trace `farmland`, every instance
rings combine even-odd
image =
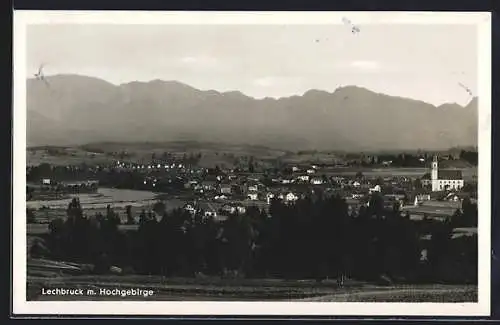
[[[381,177],[408,177],[412,178],[421,177],[430,170],[427,168],[381,168],[351,167],[347,167],[345,168],[333,168],[325,169],[324,172],[326,175],[333,176],[353,176],[360,172],[366,177],[374,177],[372,178]],[[462,174],[465,180],[469,181],[476,177],[477,177],[477,167],[469,167],[465,168],[461,168]]]
[[[126,206],[130,205],[133,213],[138,214],[142,209],[149,210],[157,200],[158,197],[164,197],[165,195],[161,193],[155,193],[147,191],[120,189],[100,188],[97,194],[90,194],[70,195],[68,198],[60,200],[51,200],[45,201],[39,200],[26,202],[27,208],[34,209],[36,223],[27,224],[27,233],[34,235],[47,233],[48,229],[48,222],[57,218],[65,218],[68,205],[73,197],[78,197],[85,210],[88,215],[94,215],[97,213],[105,213],[107,205],[110,205],[117,214],[124,220]],[[175,198],[172,198],[162,201],[166,203],[166,210],[168,211],[181,207],[185,202]],[[124,230],[131,227],[127,225],[119,225]],[[133,229],[137,228],[133,226]]]
[[[86,194],[70,195],[67,199],[47,201],[43,200],[27,201],[27,208],[39,209],[45,206],[50,209],[66,209],[68,205],[73,197],[78,197],[81,203],[88,209],[101,209],[106,208],[107,205],[110,204],[116,207],[124,207],[129,204],[135,206],[148,206],[155,202],[155,199],[158,194],[153,192],[121,189],[100,188],[97,194]]]

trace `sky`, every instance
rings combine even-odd
[[[272,97],[276,98],[302,94],[312,88],[332,92],[340,86],[355,85],[386,94],[422,100],[435,105],[454,102],[465,106],[472,98],[458,83],[466,85],[473,93],[477,93],[477,30],[475,25],[381,24],[358,25],[360,32],[353,35],[349,26],[341,23],[317,25],[129,25],[59,24],[31,25],[27,27],[27,77],[32,77],[41,63],[45,64],[44,71],[46,75],[63,74],[77,74],[97,77],[115,84],[127,83],[132,81],[175,80],[203,90],[231,91],[236,90],[256,98]]]

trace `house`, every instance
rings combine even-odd
[[[247,187],[247,191],[250,192],[257,192],[258,190],[258,185],[256,184],[249,184]]]
[[[428,194],[419,194],[415,196],[414,205],[417,206],[421,204],[422,202],[431,200],[431,196]]]
[[[188,203],[184,206],[184,210],[188,211],[189,213],[194,214],[196,213],[196,209],[194,204],[190,203]]]
[[[351,199],[360,199],[364,197],[365,195],[362,193],[352,193],[351,197],[353,198]]]
[[[293,202],[298,200],[300,198],[297,195],[291,192],[287,193],[284,197],[284,199],[288,202]]]
[[[242,214],[246,213],[246,207],[241,205],[233,204],[226,204],[222,206],[221,211],[224,215],[224,213],[229,214],[236,214],[234,213]]]
[[[427,186],[431,186],[432,182],[431,181],[431,173],[426,173],[421,177],[420,181],[422,185],[422,186],[426,187]]]
[[[316,172],[316,170],[311,168],[312,169],[307,169],[306,173],[309,174],[315,174]]]
[[[242,205],[236,205],[236,210],[238,213],[239,214],[245,214],[246,212],[246,207]]]
[[[275,194],[270,192],[266,194],[266,198],[267,204],[270,204],[271,203],[271,199],[272,201],[275,197]]]
[[[206,217],[213,217],[211,218],[217,217],[217,212],[213,210],[214,211],[210,210],[208,211],[204,211],[204,214],[202,214]]]
[[[450,193],[444,198],[447,200],[457,202],[461,200],[461,197],[455,193]]]
[[[464,185],[464,181],[461,170],[439,170],[438,165],[438,160],[435,155],[431,167],[431,175],[430,182],[432,187],[432,191],[438,191],[449,190],[453,189],[456,190],[461,189]]]
[[[215,208],[211,203],[207,202],[204,202],[199,205],[199,211],[202,211],[204,217],[213,217],[211,218],[217,217],[217,212]]]
[[[308,175],[301,175],[296,178],[300,181],[306,182],[309,182],[310,176]]]
[[[299,172],[300,170],[297,166],[293,166],[292,168],[292,172]]]
[[[236,206],[230,205],[231,204],[226,204],[222,206],[221,211],[227,213],[232,214],[236,213],[237,209]]]
[[[45,185],[50,185],[51,183],[51,179],[47,178],[43,178],[45,179],[42,179],[42,184]]]
[[[312,177],[310,183],[311,181],[311,184],[315,185],[319,185],[323,184],[323,179],[319,177]]]
[[[258,200],[258,192],[257,192],[251,191],[253,192],[249,192],[247,195],[247,198],[250,200]]]
[[[208,180],[204,180],[201,184],[203,189],[206,191],[210,191],[215,189],[217,184],[216,181]]]
[[[217,200],[227,200],[228,198],[229,197],[223,194],[219,195],[214,196],[214,199]]]
[[[289,184],[293,183],[293,180],[289,178],[285,178],[283,179],[282,180],[282,184]]]
[[[219,190],[221,194],[231,194],[232,192],[232,188],[230,184],[221,184]]]

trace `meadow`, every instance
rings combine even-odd
[[[99,188],[97,194],[90,194],[70,195],[68,198],[60,200],[49,200],[45,201],[39,200],[26,202],[27,208],[34,210],[36,223],[31,223],[27,224],[27,234],[32,235],[39,235],[48,233],[48,223],[53,220],[59,218],[66,218],[66,210],[73,197],[78,197],[82,205],[85,209],[85,213],[90,216],[100,213],[106,216],[106,209],[109,204],[114,212],[119,214],[122,223],[126,223],[126,206],[130,205],[133,215],[136,216],[136,222],[138,222],[138,216],[143,209],[147,211],[152,208],[159,198],[165,203],[167,212],[180,207],[186,204],[184,200],[173,198],[165,198],[165,193],[154,193],[149,191],[145,191],[122,189]],[[123,224],[119,226],[121,230],[136,229],[137,225],[125,225]]]
[[[477,286],[471,285],[381,285],[348,279],[344,283],[343,287],[339,287],[335,280],[324,280],[320,282],[312,280],[252,279],[223,279],[219,277],[187,278],[135,275],[114,276],[110,275],[84,275],[43,277],[39,276],[28,275],[27,288],[28,300],[101,300],[115,300],[196,301],[281,301],[336,302],[468,302],[477,301]],[[103,296],[81,297],[59,296],[45,297],[39,294],[42,288],[77,288],[97,290],[102,289],[122,289],[137,288],[153,290],[154,294],[149,297],[135,297]]]

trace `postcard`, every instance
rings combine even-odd
[[[409,316],[480,316],[490,314],[491,124],[491,14],[479,12],[194,12],[14,11],[13,311],[17,315],[110,315]]]

